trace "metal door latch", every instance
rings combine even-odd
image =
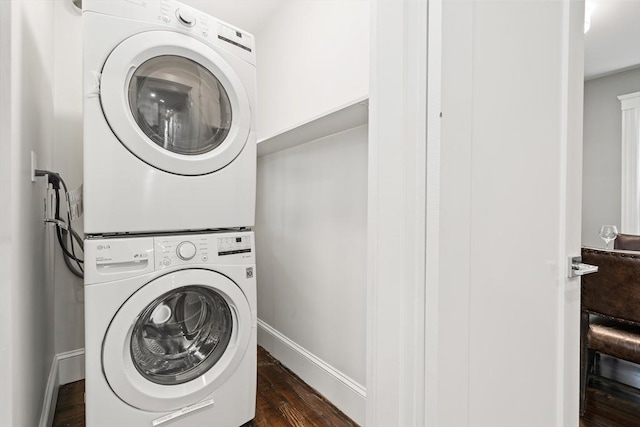
[[[598,271],[598,266],[586,264],[582,263],[581,256],[568,257],[568,277],[572,278],[589,274],[594,273]]]

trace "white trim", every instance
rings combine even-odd
[[[270,353],[285,366],[325,397],[333,404],[360,425],[364,425],[364,420],[366,400],[366,388],[287,337],[262,320],[258,319],[258,343]]]
[[[425,425],[425,335],[426,201],[427,55],[427,2],[411,0],[392,1],[378,0],[372,3],[370,76],[368,212],[367,343],[367,404],[366,425],[374,426],[391,425]],[[430,351],[436,351],[435,344],[430,342]]]
[[[424,426],[440,426],[438,412],[438,383],[439,379],[438,358],[439,320],[440,251],[440,247],[441,155],[441,120],[440,116],[442,109],[442,14],[443,0],[428,0],[427,53],[427,128],[426,201],[425,296],[426,300],[425,307],[425,387]]]
[[[59,385],[63,385],[78,381],[85,378],[85,352],[84,348],[82,348],[55,355],[58,361],[58,379]]]
[[[621,103],[621,110],[625,110],[635,108],[640,108],[640,92],[630,93],[631,94],[622,95],[617,97]]]
[[[40,418],[39,427],[47,427],[52,426],[55,413],[59,387],[58,371],[59,367],[59,359],[57,355],[54,355],[45,391],[44,399]]]
[[[621,103],[621,200],[621,215],[620,232],[628,234],[640,234],[640,92],[636,92],[625,95],[617,96]]]
[[[560,202],[558,211],[559,225],[559,247],[557,265],[562,265],[568,256],[574,256],[580,254],[581,234],[579,222],[582,215],[581,193],[582,185],[582,159],[584,103],[584,42],[583,19],[585,11],[585,3],[563,0],[562,23],[560,29],[562,36],[561,83],[560,111],[560,173],[559,190]],[[557,353],[556,404],[556,425],[575,426],[579,425],[579,389],[575,386],[579,384],[580,336],[580,280],[570,279],[561,268],[556,273],[562,291],[557,294],[557,312],[555,321],[557,325],[556,348]]]
[[[300,145],[363,125],[368,122],[368,96],[361,96],[350,102],[328,111],[313,118],[267,138],[260,139],[257,144],[257,156],[260,157]]]
[[[84,379],[84,356],[85,350],[82,348],[54,355],[52,359],[52,363],[45,391],[44,399],[40,418],[39,427],[47,427],[52,426],[54,418],[58,394],[60,386],[66,384]]]

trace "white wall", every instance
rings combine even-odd
[[[55,120],[53,142],[54,147],[52,163],[52,168],[62,175],[70,189],[75,189],[83,182],[82,158],[83,154],[82,141],[82,47],[81,12],[74,7],[71,1],[56,1],[54,8],[55,19],[54,40],[55,57],[53,65],[55,78],[54,97],[54,110]],[[60,354],[84,347],[84,326],[83,281],[68,270],[62,258],[62,250],[56,244],[55,281],[55,319],[54,323],[55,353]],[[82,218],[73,222],[74,229],[82,235]]]
[[[274,333],[259,333],[259,343],[359,423],[364,422],[365,405],[366,329],[367,129],[359,127],[332,136],[259,158],[256,227],[258,274],[258,317]],[[257,32],[258,140],[272,136],[367,95],[369,87],[369,40],[370,0],[339,0],[316,1],[285,1]],[[342,386],[323,382],[308,359],[318,358],[336,376],[344,375],[350,386],[340,392]],[[302,359],[284,350],[289,344],[306,355]]]
[[[603,248],[605,243],[598,237],[599,228],[604,224],[613,224],[620,227],[621,215],[621,131],[622,127],[620,102],[617,96],[640,91],[640,68],[626,71],[587,81],[584,86],[584,138],[583,165],[582,234],[582,245]]]
[[[258,140],[271,136],[368,94],[369,80],[369,0],[299,0],[286,2],[269,17],[269,21],[256,35],[258,102]]]
[[[256,224],[258,295],[258,317],[280,333],[361,385],[365,385],[366,347],[366,283],[367,135],[366,126],[361,126],[350,130],[259,158]],[[261,344],[271,351],[279,350],[263,339]]]
[[[38,424],[53,356],[53,294],[50,232],[46,232],[43,220],[43,206],[46,184],[42,177],[35,184],[30,181],[30,152],[37,152],[39,168],[47,168],[51,166],[53,122],[53,3],[45,1],[2,2],[2,51],[0,59],[2,99],[1,169],[0,222],[1,237],[0,274],[2,286],[1,310],[2,398],[2,426],[34,426]]]

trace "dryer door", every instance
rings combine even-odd
[[[209,270],[190,269],[170,273],[153,280],[141,288],[126,301],[115,315],[107,331],[103,344],[102,358],[104,375],[112,390],[125,402],[134,407],[151,411],[166,411],[179,409],[199,401],[207,396],[227,380],[234,372],[244,356],[248,346],[252,325],[251,312],[248,302],[240,288],[226,276]]]
[[[181,175],[201,175],[211,173],[223,168],[235,159],[245,146],[250,131],[251,115],[249,99],[240,78],[224,58],[209,46],[184,34],[162,31],[151,31],[132,36],[118,45],[107,58],[100,77],[100,98],[104,114],[112,130],[123,145],[139,159],[160,170]]]

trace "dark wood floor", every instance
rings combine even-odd
[[[589,387],[587,390],[587,402],[584,416],[580,420],[580,427],[640,427],[640,394],[637,389],[625,385],[602,377],[595,377],[591,379]]]
[[[284,367],[267,352],[259,346],[258,351],[258,380],[256,418],[242,427],[349,427],[357,425],[290,371]],[[585,415],[580,419],[580,427],[640,427],[640,393],[637,389],[603,377],[595,376],[591,378],[587,394],[587,403]],[[65,385],[60,388],[53,427],[85,427],[84,408],[84,380],[73,383]],[[603,364],[606,371],[608,365]]]
[[[580,427],[640,427],[640,366],[604,355],[599,355],[594,370],[594,375],[591,375],[588,389],[585,414],[581,419]]]
[[[256,414],[255,419],[241,427],[354,427],[358,425],[350,419],[289,370],[283,366],[261,347],[258,347],[258,368]],[[85,427],[84,404],[84,380],[60,386],[53,427]]]

